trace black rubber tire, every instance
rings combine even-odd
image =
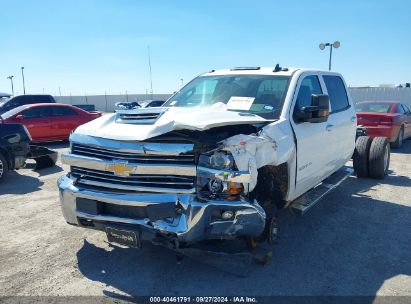
[[[404,129],[405,128],[401,127],[398,133],[396,141],[391,143],[391,146],[395,148],[400,148],[402,146],[404,139]]]
[[[3,180],[8,171],[8,164],[5,158],[1,152],[0,153],[0,168],[2,168],[2,172],[0,172],[0,183]]]
[[[369,175],[371,178],[380,179],[384,178],[388,171],[390,160],[390,146],[387,138],[383,137],[375,137],[372,142],[370,149],[369,156]],[[384,157],[387,150],[387,154],[388,152],[387,158],[387,162],[385,162]]]
[[[258,245],[258,244],[266,241],[272,247],[276,242],[278,237],[278,233],[279,227],[277,217],[277,207],[272,204],[267,208],[265,208],[266,216],[266,221],[264,230],[260,236],[256,237],[247,237],[245,238],[248,249],[255,249]],[[273,231],[275,231],[275,235],[272,234]]]
[[[353,165],[356,176],[360,178],[365,178],[369,176],[368,168],[369,164],[369,151],[372,143],[372,139],[368,136],[361,136],[357,138],[355,150],[353,156]]]

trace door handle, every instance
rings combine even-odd
[[[358,119],[356,118],[358,117],[354,116],[352,117],[351,118],[351,122],[354,122]]]
[[[333,130],[334,126],[335,125],[330,125],[332,124],[326,126],[326,130],[327,132],[331,132]]]

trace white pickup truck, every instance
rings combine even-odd
[[[301,69],[282,68],[278,66],[274,68],[251,67],[209,71],[195,78],[169,99],[162,107],[124,110],[102,117],[77,128],[70,138],[70,152],[62,156],[62,162],[70,166],[70,171],[58,180],[63,215],[69,224],[105,231],[109,241],[138,248],[146,241],[178,248],[213,239],[244,239],[253,247],[259,241],[273,242],[277,236],[276,209],[288,207],[305,212],[353,171],[344,165],[353,157],[355,173],[361,177],[383,178],[388,171],[390,150],[387,140],[383,138],[370,139],[366,136],[356,137],[357,128],[356,113],[341,75],[333,72]]]

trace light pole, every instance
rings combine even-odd
[[[332,55],[332,49],[335,48],[339,48],[340,46],[340,42],[338,41],[333,42],[335,43],[320,43],[319,48],[324,51],[325,47],[329,46],[330,48],[329,65],[329,71],[331,71]]]
[[[24,71],[24,67],[21,67],[22,76],[23,84],[23,88],[24,96],[26,94],[25,87]]]
[[[12,93],[14,97],[14,92],[13,77],[15,76],[11,75],[6,78],[9,79],[10,79],[11,83]]]
[[[185,86],[184,85],[183,78],[179,79],[181,80],[181,87]]]

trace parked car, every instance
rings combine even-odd
[[[133,101],[131,102],[119,102],[115,103],[115,108],[119,110],[129,110],[141,107],[139,103],[137,101]]]
[[[20,95],[11,98],[1,103],[0,104],[0,114],[4,113],[20,106],[29,104],[46,103],[56,103],[55,99],[50,95]]]
[[[165,102],[165,100],[147,100],[139,102],[140,106],[143,108],[157,107],[161,107]]]
[[[403,141],[407,138],[411,137],[411,111],[406,105],[399,102],[391,101],[365,101],[356,104],[357,118],[357,123],[367,128],[368,132],[368,135],[372,137],[381,136],[388,138],[392,146],[398,148],[402,146]]]
[[[62,162],[70,166],[70,171],[58,180],[63,215],[68,223],[82,227],[103,230],[109,241],[139,248],[145,241],[190,254],[190,247],[207,240],[246,240],[252,248],[259,242],[275,243],[278,230],[277,209],[289,207],[303,213],[312,207],[327,193],[338,186],[353,170],[344,166],[352,156],[355,173],[360,177],[384,178],[389,168],[390,151],[387,139],[380,137],[357,136],[356,113],[342,76],[337,73],[326,71],[281,68],[277,64],[276,68],[237,68],[208,72],[196,78],[171,97],[162,107],[122,110],[77,128],[70,136],[71,150],[62,155]]]
[[[32,142],[42,142],[62,140],[67,140],[70,134],[74,129],[83,124],[101,116],[101,112],[93,112],[91,113],[70,105],[62,104],[52,104],[43,103],[39,104],[25,105],[16,108],[1,115],[0,123],[21,123],[27,128],[32,138]]]
[[[3,180],[8,172],[13,170],[17,170],[25,166],[26,159],[30,158],[35,160],[36,162],[35,170],[46,168],[55,165],[57,159],[58,153],[45,147],[30,145],[31,137],[26,127],[21,124],[0,124],[0,182]]]
[[[74,106],[88,112],[95,112],[96,110],[95,105],[93,104],[73,104],[73,106]]]

